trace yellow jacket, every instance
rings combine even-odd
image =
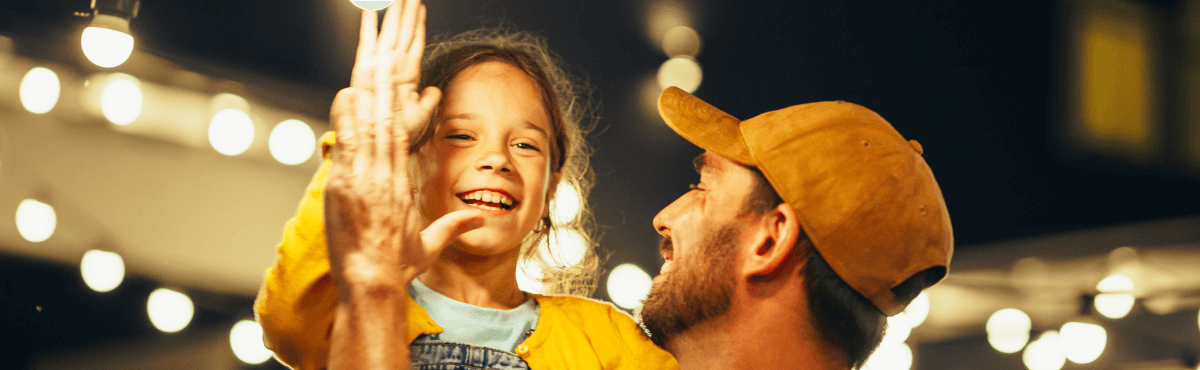
[[[330,131],[321,138],[323,163],[308,187],[299,207],[298,214],[287,222],[274,266],[268,269],[264,283],[255,302],[256,315],[264,331],[264,341],[282,363],[297,369],[321,369],[327,366],[330,347],[330,337],[337,301],[337,294],[331,280],[323,224],[323,189],[331,164],[329,153],[335,137]],[[540,315],[536,330],[514,351],[534,369],[678,369],[678,365],[672,356],[651,343],[631,317],[609,304],[580,297],[535,295],[540,307]],[[412,298],[408,298],[408,343],[422,334],[435,334],[443,331]]]

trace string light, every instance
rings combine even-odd
[[[607,293],[614,303],[623,308],[632,309],[642,306],[642,302],[650,292],[653,282],[650,276],[641,268],[633,264],[626,263],[617,266],[610,273],[606,283]]]
[[[366,10],[375,11],[383,9],[391,5],[395,1],[391,0],[352,0],[351,3],[360,8]]]
[[[1074,363],[1085,364],[1090,363],[1097,359],[1102,353],[1105,347],[1107,335],[1104,328],[1096,324],[1077,322],[1068,322],[1061,327],[1060,336],[1066,358]]]
[[[302,121],[293,119],[289,119],[281,122],[274,127],[269,137],[269,150],[273,157],[282,164],[293,165],[303,163],[313,156],[316,146],[316,140],[314,132],[309,125]]]
[[[260,324],[255,321],[249,320],[241,320],[232,327],[230,334],[230,342],[231,348],[237,358],[245,363],[253,365],[262,363],[271,358],[273,353],[265,347],[262,339],[263,335],[263,331]]]
[[[930,301],[926,291],[922,291],[909,305],[904,311],[908,318],[912,328],[916,328],[924,322],[928,316],[930,308]]]
[[[1024,348],[1029,339],[1031,327],[1031,319],[1023,312],[1014,308],[1006,308],[993,313],[986,322],[986,329],[989,344],[995,349],[1003,353],[1015,353]]]
[[[254,128],[252,119],[243,111],[239,109],[225,109],[218,112],[212,117],[209,128],[209,140],[213,148],[220,153],[229,156],[237,155],[246,151],[252,143],[254,135]]]
[[[1097,286],[1097,290],[1102,292],[1095,297],[1094,304],[1097,311],[1102,315],[1111,319],[1119,319],[1125,317],[1131,310],[1135,302],[1135,298],[1131,293],[1134,288],[1134,283],[1128,276],[1118,274],[1109,276],[1099,282]]]
[[[81,275],[88,287],[98,292],[108,292],[119,286],[123,280],[125,273],[125,267],[122,259],[118,253],[96,250],[90,250],[85,252],[80,263]]]
[[[105,118],[112,123],[121,126],[127,125],[135,121],[141,114],[144,100],[142,91],[136,78],[130,75],[117,73],[109,77],[101,94],[101,110]]]
[[[1030,343],[1023,354],[1023,362],[1029,370],[1058,370],[1062,368],[1065,363],[1066,359],[1062,349],[1061,339],[1057,332],[1052,330],[1045,333],[1036,340]]]
[[[45,203],[31,199],[24,199],[18,206],[16,212],[16,224],[19,234],[28,241],[36,243],[44,241],[50,238],[55,231],[57,220],[55,211],[53,207]]]
[[[702,70],[698,63],[689,57],[676,57],[668,60],[661,65],[657,75],[660,88],[665,89],[671,86],[677,87],[689,93],[693,92],[700,86],[702,79]]]
[[[24,108],[31,113],[42,114],[49,112],[55,106],[60,94],[61,88],[59,79],[56,73],[44,67],[35,67],[25,74],[20,85],[19,92],[19,97]]]
[[[152,324],[161,331],[171,333],[180,331],[190,323],[194,313],[194,307],[190,298],[184,294],[167,288],[159,288],[152,292],[147,301],[147,311]]]
[[[114,68],[124,63],[133,52],[135,41],[130,31],[129,22],[136,17],[140,6],[140,0],[92,0],[94,18],[91,24],[83,30],[81,37],[81,47],[87,59],[97,66],[104,68]]]
[[[585,237],[577,231],[573,229],[567,229],[555,227],[550,230],[549,235],[539,243],[538,249],[541,254],[542,259],[547,263],[553,266],[572,267],[582,263],[586,255],[588,243]]]
[[[566,182],[560,182],[557,187],[553,198],[550,202],[550,216],[553,223],[562,225],[568,224],[577,219],[582,208],[582,200],[577,190],[570,184]]]

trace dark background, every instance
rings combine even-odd
[[[1171,104],[1161,104],[1159,154],[1139,165],[1071,147],[1061,133],[1066,129],[1064,91],[1068,55],[1062,50],[1065,2],[1057,1],[1017,2],[939,1],[757,1],[686,1],[704,45],[697,57],[705,76],[695,95],[743,120],[770,110],[812,101],[845,100],[869,107],[890,121],[906,138],[919,140],[945,195],[960,252],[989,242],[1192,214],[1200,212],[1200,171],[1187,165],[1180,142],[1168,139],[1191,123],[1179,118],[1178,107],[1189,102],[1176,98],[1179,40],[1171,31],[1179,25],[1180,1],[1143,1],[1167,31],[1158,54],[1161,80],[1154,88]],[[588,138],[595,149],[596,187],[590,198],[610,267],[627,261],[657,267],[657,238],[650,219],[697,180],[689,161],[701,151],[671,133],[649,109],[641,88],[667,58],[645,33],[646,5],[640,1],[582,1],[554,0],[500,1],[432,0],[428,2],[430,35],[445,34],[502,23],[544,35],[552,48],[595,88],[594,100],[601,106],[599,123]],[[220,66],[297,83],[312,88],[328,102],[348,81],[352,53],[330,19],[329,8],[353,6],[340,0],[317,1],[145,0],[132,28],[139,48],[185,65]],[[37,352],[143,335],[161,335],[146,325],[132,329],[103,311],[106,303],[121,300],[121,296],[100,296],[80,284],[76,270],[28,263],[17,256],[5,256],[0,275],[5,281],[29,279],[91,300],[77,304],[105,320],[91,324],[89,334],[69,334],[35,323],[15,322],[14,327],[38,334],[18,347],[18,364]],[[43,41],[17,52],[79,64],[78,32],[88,21],[71,13],[89,11],[88,0],[6,0],[0,4],[0,32]],[[193,325],[206,323],[205,307],[199,307]],[[328,115],[327,103],[308,112],[319,117]],[[231,302],[249,304],[247,297],[223,297]],[[606,299],[602,283],[595,296]]]

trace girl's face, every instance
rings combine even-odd
[[[446,86],[440,107],[438,126],[434,135],[418,154],[420,206],[425,219],[429,222],[455,210],[474,209],[486,211],[485,226],[464,234],[451,246],[467,253],[485,256],[508,252],[518,246],[546,213],[551,184],[556,180],[551,171],[550,144],[553,139],[550,118],[542,103],[541,93],[534,81],[519,69],[503,62],[490,61],[474,65],[463,70]]]

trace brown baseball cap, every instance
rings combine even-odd
[[[661,116],[674,131],[697,146],[726,158],[760,170],[783,200],[796,211],[800,224],[814,246],[838,276],[888,316],[899,314],[910,302],[899,299],[891,290],[918,273],[934,268],[934,282],[942,279],[948,270],[953,250],[952,229],[944,199],[931,170],[921,155],[923,150],[918,142],[904,139],[882,116],[860,105],[839,101],[808,103],[773,111],[742,121],[675,87],[670,87],[659,96],[658,105]]]

